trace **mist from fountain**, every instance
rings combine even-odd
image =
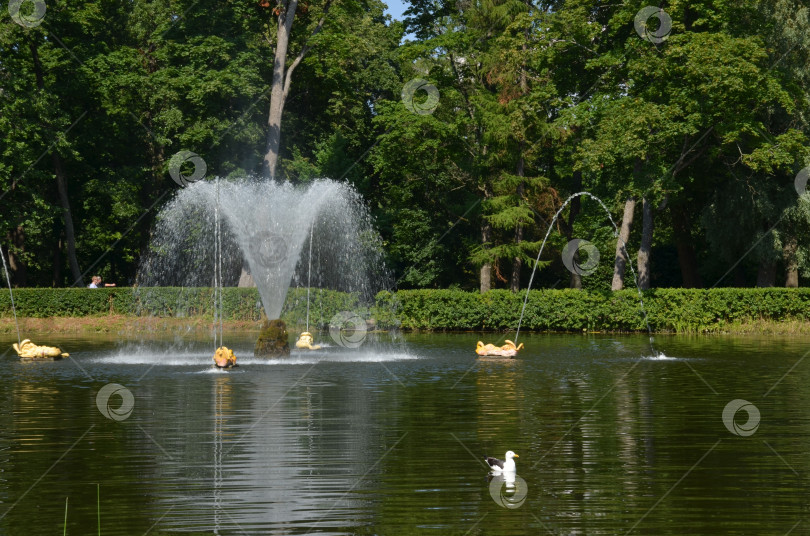
[[[232,180],[200,181],[182,189],[159,213],[148,252],[143,257],[137,281],[140,287],[163,286],[204,287],[213,286],[218,278],[224,286],[237,286],[243,267],[248,270],[258,289],[267,318],[272,319],[280,316],[291,282],[311,280],[316,287],[357,293],[362,301],[369,302],[384,284],[381,241],[361,197],[350,185],[327,179],[318,179],[302,186],[253,178]],[[315,263],[309,276],[306,262],[300,263],[301,253],[310,241]],[[219,248],[220,268],[212,266],[212,251]],[[217,211],[222,224],[217,232]]]

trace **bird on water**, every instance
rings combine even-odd
[[[514,459],[519,456],[510,450],[505,453],[505,460],[501,460],[493,457],[485,457],[486,462],[492,471],[496,473],[507,472],[516,472],[516,465]]]

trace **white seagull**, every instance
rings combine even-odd
[[[505,460],[506,461],[491,457],[485,457],[487,464],[494,473],[512,473],[516,472],[516,465],[513,458],[520,457],[511,450],[505,453]]]

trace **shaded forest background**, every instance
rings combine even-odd
[[[642,287],[805,286],[810,278],[810,194],[805,193],[810,155],[810,24],[807,7],[799,0],[665,1],[655,16],[638,18],[645,1],[411,0],[403,22],[390,20],[380,0],[180,0],[14,1],[0,10],[0,240],[15,286],[83,286],[95,272],[119,284],[132,284],[159,210],[179,187],[168,168],[181,150],[199,154],[207,166],[206,180],[264,174],[302,185],[320,176],[349,182],[364,196],[382,237],[388,266],[399,288],[524,289],[548,225],[570,194],[586,190],[602,198],[620,229],[620,241],[600,205],[582,196],[565,205],[549,237],[534,287],[621,288],[631,265]],[[562,260],[566,244],[575,238],[591,242],[599,252],[582,248],[573,260],[596,270],[568,270]]]

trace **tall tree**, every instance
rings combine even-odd
[[[653,209],[652,202],[647,196],[642,199],[642,236],[637,258],[638,266],[638,284],[640,289],[645,290],[650,288],[651,276],[651,252],[653,237]]]
[[[4,21],[4,25],[11,26],[10,36],[17,39],[6,52],[28,55],[23,60],[26,64],[20,74],[29,78],[23,83],[28,89],[24,96],[11,94],[11,98],[23,98],[32,103],[40,103],[45,106],[35,106],[39,113],[35,120],[42,133],[41,138],[53,140],[33,165],[42,160],[48,153],[56,194],[61,211],[69,264],[73,280],[81,284],[82,276],[77,256],[74,217],[68,180],[69,173],[64,158],[76,158],[76,141],[70,142],[64,132],[71,130],[71,116],[82,119],[85,114],[81,112],[82,92],[86,82],[83,76],[74,76],[75,66],[67,53],[40,27],[14,28],[15,24]],[[51,15],[56,27],[64,27],[73,22],[69,18],[72,14],[57,11]],[[17,234],[17,241],[24,240],[24,236]],[[16,186],[12,181],[11,188]],[[68,82],[63,78],[71,78]]]
[[[620,230],[616,245],[614,268],[611,290],[621,290],[624,285],[624,279],[627,263],[632,261],[628,257],[628,253],[627,245],[629,241],[631,227],[634,216],[636,201],[635,197],[628,197],[625,202],[624,206],[624,210],[620,226]]]
[[[326,0],[318,5],[307,4],[307,11],[317,12],[317,18],[313,28],[306,28],[309,32],[308,38],[301,43],[298,52],[287,67],[289,47],[293,26],[298,8],[298,0],[279,0],[273,12],[278,18],[276,29],[273,71],[267,129],[267,140],[264,158],[264,173],[271,178],[275,178],[278,163],[281,140],[281,125],[284,106],[291,87],[293,73],[312,46],[312,40],[322,29],[332,4],[332,0]]]

